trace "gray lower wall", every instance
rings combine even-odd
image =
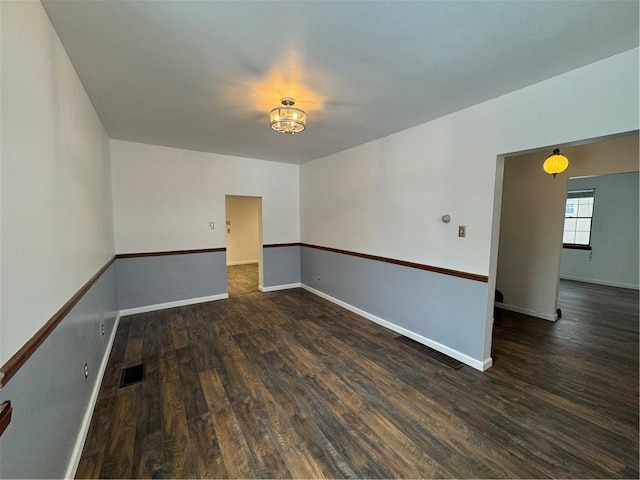
[[[302,283],[362,310],[481,362],[485,360],[483,356],[486,318],[480,314],[485,312],[488,292],[486,283],[451,276],[343,254],[330,252],[303,246],[301,250],[301,274]]]
[[[299,283],[301,278],[300,249],[299,245],[287,246],[263,248],[263,287],[267,287]]]
[[[0,439],[0,478],[61,478],[65,475],[97,377],[114,326],[118,311],[115,268],[113,263],[16,374],[0,392],[0,402],[11,400],[13,407],[12,421]],[[83,368],[86,361],[89,368],[89,377],[85,381]],[[104,321],[105,335],[101,334],[101,325]]]
[[[120,258],[116,260],[116,267],[120,309],[126,309],[223,294],[227,293],[226,276],[226,252],[209,252],[127,258]]]

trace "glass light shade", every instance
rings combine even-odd
[[[270,125],[272,129],[281,133],[295,134],[303,131],[306,127],[306,113],[300,109],[288,106],[273,108],[270,113]]]
[[[543,168],[546,173],[553,175],[554,179],[557,174],[562,172],[567,169],[569,162],[567,158],[560,153],[559,149],[555,149],[552,154],[546,160],[543,165]]]
[[[295,102],[293,98],[286,97],[281,100],[283,106],[272,109],[270,113],[270,127],[274,130],[281,133],[294,134],[303,131],[306,127],[306,114],[303,110],[293,107]]]

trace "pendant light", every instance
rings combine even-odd
[[[546,173],[551,174],[555,178],[557,174],[563,172],[567,168],[569,163],[568,159],[564,155],[560,153],[560,150],[556,148],[550,156],[546,160],[543,165],[543,168]]]

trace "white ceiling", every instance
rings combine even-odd
[[[235,1],[46,1],[42,2],[111,138],[194,150],[293,163],[304,163],[397,132],[638,46],[638,1],[455,1],[299,2]],[[285,96],[292,96],[308,114],[308,129],[294,137],[273,132],[268,125],[268,112]]]

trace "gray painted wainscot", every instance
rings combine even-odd
[[[150,254],[136,254],[118,255],[116,262],[117,280],[121,313],[125,315],[227,298],[226,261],[225,248],[200,251],[161,252]]]
[[[485,327],[485,318],[476,314],[485,308],[488,291],[488,283],[361,257],[328,251],[303,245],[301,251],[302,286],[307,289],[392,330],[433,348],[480,370],[485,370],[491,366],[491,358],[483,358]]]
[[[264,292],[289,288],[300,287],[301,272],[300,255],[300,244],[275,244],[275,245],[263,245],[263,284],[259,289]]]
[[[88,426],[117,324],[118,306],[115,265],[111,264],[34,353],[0,392],[0,402],[10,399],[14,407],[12,421],[0,439],[0,478],[61,478],[75,474],[74,458],[79,459],[84,440],[83,425]],[[84,378],[84,362],[88,365],[89,377]],[[104,335],[101,327],[104,323]]]

